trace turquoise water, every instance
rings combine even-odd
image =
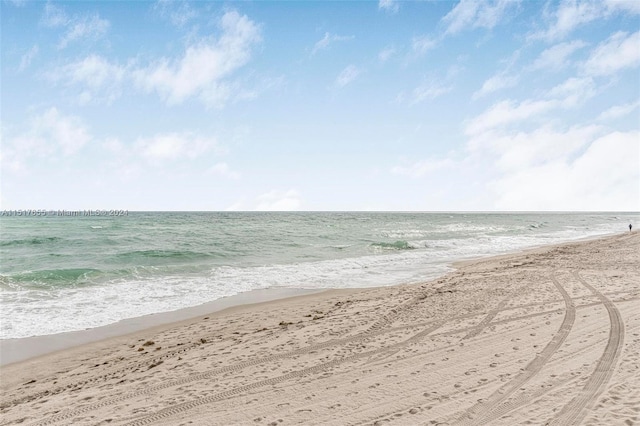
[[[363,213],[224,213],[132,212],[126,216],[110,217],[81,216],[1,217],[0,258],[0,338],[40,335],[90,328],[137,316],[187,307],[246,291],[271,287],[336,288],[380,286],[423,281],[447,273],[451,262],[465,258],[502,253],[532,246],[625,231],[629,223],[638,223],[638,213],[531,214]]]

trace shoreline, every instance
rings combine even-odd
[[[474,257],[458,260],[451,263],[451,267],[455,269],[459,269],[490,259],[495,259],[506,258],[518,255],[534,254],[546,249],[558,246],[568,245],[600,240],[622,235],[626,235],[622,233],[609,233],[597,235],[587,236],[565,241],[551,243],[519,249],[505,253]]]
[[[250,306],[277,300],[293,298],[325,291],[324,290],[287,288],[269,288],[245,292],[211,301],[195,306],[130,318],[102,326],[88,329],[38,336],[20,338],[0,339],[0,367],[6,366],[84,345],[146,331],[165,326],[174,325],[195,319],[201,316],[222,312],[235,307],[244,306]]]
[[[78,346],[0,367],[0,410],[5,424],[98,424],[103,425],[182,424],[211,425],[254,424],[264,426],[283,424],[490,424],[501,425],[555,423],[568,424],[634,424],[638,415],[640,348],[640,269],[640,233],[624,233],[586,241],[550,245],[523,252],[473,260],[439,279],[423,283],[360,289],[331,290],[253,304],[238,305],[216,312]]]
[[[0,339],[0,367],[6,366],[84,345],[148,330],[192,320],[203,315],[223,312],[230,308],[247,305],[254,305],[293,298],[307,294],[321,293],[329,291],[352,291],[411,285],[417,284],[400,283],[391,286],[375,287],[364,287],[340,289],[329,288],[317,289],[273,287],[249,291],[203,303],[199,305],[124,319],[107,325],[81,330],[29,337]],[[446,265],[455,271],[466,266],[492,259],[499,259],[522,254],[535,253],[555,246],[597,240],[612,237],[619,234],[610,233],[601,235],[582,237],[578,239],[530,247],[499,254],[494,254],[451,261]],[[451,271],[424,282],[432,282],[451,273]]]

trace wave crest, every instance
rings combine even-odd
[[[389,250],[411,250],[417,248],[413,246],[408,242],[403,240],[399,240],[390,243],[388,242],[376,242],[371,244],[371,246],[378,248]]]

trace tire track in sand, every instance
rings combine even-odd
[[[194,348],[200,347],[201,343],[196,343],[189,346],[183,346],[156,357],[132,364],[88,379],[77,381],[70,380],[64,384],[55,388],[51,388],[17,398],[2,400],[0,404],[0,411],[19,404],[26,403],[42,398],[52,396],[72,389],[81,387],[91,383],[102,382],[109,380],[140,368],[147,368],[152,364],[181,355]],[[434,321],[429,321],[385,329],[376,325],[377,331],[371,332],[372,327],[354,336],[340,339],[334,339],[311,346],[315,348],[322,347],[328,343],[338,345],[362,336],[372,337],[394,331],[428,325]],[[505,308],[498,313],[519,309],[544,305],[557,302],[555,300],[549,300],[541,303],[539,302]],[[531,314],[518,318],[523,319],[563,310],[561,309]],[[450,318],[453,320],[470,318],[477,314],[469,313]],[[450,335],[465,331],[470,332],[472,328],[442,333],[438,335]],[[301,349],[299,349],[280,355],[284,357],[297,355]],[[491,325],[501,324],[511,322],[511,317],[505,320],[493,321]],[[630,293],[625,291],[603,293],[607,295],[616,295]],[[602,302],[597,302],[588,305],[578,306],[577,308],[599,304]],[[587,296],[574,298],[578,300]],[[631,298],[627,300],[637,300],[637,298]]]
[[[491,417],[495,408],[520,388],[538,373],[551,357],[563,343],[571,330],[575,321],[576,309],[572,299],[564,288],[558,281],[556,277],[558,271],[554,271],[551,276],[553,283],[564,299],[566,311],[563,321],[559,329],[551,340],[539,355],[525,367],[524,371],[509,382],[501,387],[488,397],[485,401],[476,404],[466,411],[456,422],[456,424],[463,425],[485,424],[486,417]]]
[[[31,424],[40,426],[53,424],[94,410],[99,408],[121,402],[134,397],[155,392],[167,388],[186,384],[195,381],[208,379],[227,372],[237,371],[249,367],[292,356],[305,354],[320,349],[342,344],[351,343],[363,340],[399,329],[412,328],[416,325],[412,325],[366,333],[342,339],[337,339],[302,348],[283,354],[276,354],[261,358],[246,361],[239,364],[232,365],[189,376],[170,382],[166,382],[151,386],[139,391],[126,393],[113,398],[60,413]],[[365,356],[371,356],[392,350],[396,347],[407,345],[424,337],[442,326],[445,320],[426,322],[430,327],[397,344],[344,358],[332,361],[282,376],[247,385],[224,392],[225,396],[219,399],[223,399],[243,391],[245,387],[249,389],[270,384],[274,384],[287,379],[310,373]],[[220,400],[214,399],[209,402]]]
[[[245,385],[216,394],[167,407],[149,415],[143,417],[127,424],[127,426],[140,426],[148,424],[152,424],[158,421],[192,409],[199,406],[223,400],[259,387],[277,384],[292,379],[315,373],[338,365],[344,363],[372,356],[389,350],[398,347],[406,346],[420,340],[440,327],[447,321],[445,319],[434,324],[430,327],[418,333],[403,341],[389,347],[385,347],[357,354],[343,358],[316,365],[305,369],[292,372],[284,375],[263,380]]]
[[[313,351],[335,346],[348,344],[396,331],[407,329],[434,325],[440,323],[437,321],[430,321],[422,323],[417,323],[369,332],[365,332],[349,337],[338,339],[334,339],[294,350],[283,354],[276,354],[249,360],[236,364],[230,365],[191,375],[175,380],[163,382],[156,385],[148,386],[141,390],[125,392],[117,396],[79,407],[66,410],[36,422],[31,425],[50,425],[110,405],[116,404],[135,397],[156,392],[168,388],[186,384],[196,381],[210,379],[224,373],[238,371],[247,367],[259,365],[285,358],[306,354]],[[553,313],[560,310],[551,310],[497,321],[490,324],[502,324]],[[478,326],[472,327],[435,335],[447,335],[462,332],[468,332]],[[451,320],[470,318],[478,314],[470,313],[451,318]],[[540,302],[524,305],[526,307],[540,305]],[[516,308],[505,308],[503,311],[511,310]],[[386,355],[393,351],[389,348],[389,352],[380,355]],[[597,302],[585,306],[601,304]],[[376,358],[371,361],[377,363]]]
[[[466,335],[461,340],[466,340],[474,337],[481,333],[495,317],[499,313],[503,310],[508,301],[511,299],[512,295],[510,294],[499,302],[499,303],[494,309],[487,313],[484,319],[476,326]]]
[[[130,392],[93,404],[75,409],[65,411],[35,423],[32,425],[49,425],[105,406],[110,405],[144,394],[155,392],[159,390],[184,384],[194,381],[206,379],[226,372],[237,371],[250,366],[258,365],[280,359],[308,353],[312,351],[343,344],[364,340],[396,330],[412,328],[413,325],[387,328],[403,311],[409,310],[427,297],[418,296],[401,303],[380,318],[365,331],[356,335],[340,339],[335,339],[295,350],[282,354],[278,354],[242,362],[238,364],[223,367],[190,376],[170,382],[161,383],[157,385],[148,387],[141,391]],[[43,391],[36,395],[23,397],[17,400],[4,403],[3,407],[51,395],[52,391]],[[60,387],[58,393],[73,387],[72,385]],[[88,381],[79,382],[80,386],[98,379],[93,378]],[[111,373],[100,377],[105,378],[115,374]],[[435,322],[431,321],[420,325],[428,325]],[[182,352],[189,348],[183,348],[175,353]],[[159,359],[167,358],[164,356]]]
[[[82,414],[138,396],[155,392],[167,388],[185,384],[195,381],[211,378],[223,373],[240,370],[247,367],[258,365],[279,359],[303,354],[332,346],[355,342],[394,331],[416,327],[438,324],[437,320],[423,323],[378,330],[373,332],[364,332],[360,334],[340,339],[335,339],[295,350],[284,354],[277,354],[261,358],[250,360],[233,365],[223,367],[171,381],[148,387],[140,391],[126,392],[114,398],[110,398],[102,401],[62,412],[34,423],[36,425],[48,425],[63,421]],[[525,318],[540,316],[558,311],[552,310],[527,315],[523,317],[510,318],[492,323],[501,324],[519,320]],[[471,313],[458,316],[452,319],[461,319],[471,317],[476,313]],[[526,307],[540,305],[540,302],[524,305]],[[581,307],[599,305],[602,302],[596,302]],[[518,308],[513,307],[500,310],[500,312]],[[468,333],[473,331],[477,326],[467,329]],[[409,340],[415,340],[415,336]],[[463,329],[455,332],[465,331]],[[612,292],[616,294],[621,292]],[[411,302],[404,305],[410,305]]]
[[[570,425],[579,424],[585,417],[589,408],[594,404],[602,393],[613,374],[624,343],[624,324],[620,312],[612,301],[585,281],[578,272],[574,272],[574,276],[602,302],[607,310],[610,322],[609,338],[603,354],[598,361],[595,369],[582,390],[550,421],[545,424],[552,425]]]
[[[117,377],[140,368],[147,368],[151,365],[175,357],[180,356],[192,349],[200,347],[202,343],[196,342],[167,352],[159,356],[129,365],[98,376],[94,376],[88,379],[79,381],[71,381],[55,388],[42,391],[32,394],[10,400],[2,400],[0,403],[0,410],[8,408],[15,405],[39,399],[45,397],[50,397],[68,390],[78,388],[89,384],[107,380]],[[363,336],[367,337],[387,333],[386,327],[394,321],[400,314],[404,310],[409,309],[422,300],[422,297],[414,297],[407,301],[403,302],[383,315],[365,331],[354,337],[359,338]],[[346,338],[344,339],[334,339],[314,346],[315,349],[324,347],[328,344],[341,344],[353,338]],[[298,355],[299,349],[290,353],[291,356]],[[265,362],[271,361],[271,358],[267,359],[265,357]],[[324,314],[329,314],[331,310]]]
[[[62,421],[108,405],[112,405],[135,397],[159,391],[168,388],[187,384],[195,381],[206,380],[225,373],[239,371],[245,368],[262,364],[298,355],[303,355],[315,351],[335,346],[348,344],[364,340],[394,331],[416,327],[416,325],[409,325],[388,329],[384,329],[368,333],[363,333],[340,339],[334,339],[309,346],[304,347],[281,354],[275,354],[259,358],[252,359],[235,364],[217,368],[207,371],[187,376],[176,380],[163,382],[152,386],[148,386],[141,390],[124,393],[112,398],[78,408],[65,411],[32,424],[35,425],[47,425]],[[428,325],[434,323],[432,321],[420,325]]]
[[[495,308],[488,312],[485,316],[481,321],[481,322],[471,328],[468,332],[461,340],[465,340],[476,336],[482,332],[491,322],[497,314],[505,310],[505,306],[514,294],[510,294],[502,299]],[[396,350],[390,351],[382,357],[377,359],[370,361],[376,364],[380,363],[399,352],[402,348],[397,348]]]
[[[184,377],[180,379],[161,383],[156,385],[146,387],[142,390],[125,392],[115,397],[106,399],[95,403],[64,411],[36,422],[32,425],[50,425],[106,406],[115,404],[139,396],[156,392],[163,389],[186,384],[195,381],[209,379],[223,373],[237,371],[250,366],[254,366],[280,359],[303,354],[336,345],[348,344],[395,331],[432,325],[438,321],[429,321],[422,323],[416,323],[404,326],[395,327],[370,333],[364,333],[341,339],[334,339],[306,347],[300,348],[284,354],[277,354],[261,358],[245,361],[238,364],[231,365]],[[515,321],[541,316],[561,311],[554,310],[539,312],[522,316],[510,318],[492,322],[492,325],[509,323]],[[435,333],[434,336],[451,335],[462,332],[470,332],[474,327],[469,327],[443,333]],[[452,318],[452,320],[468,318],[476,315],[476,313],[462,315]],[[601,301],[576,307],[577,309],[599,305]],[[540,303],[533,303],[522,306],[526,307],[540,305]],[[503,309],[505,312],[519,307]],[[445,346],[445,349],[458,346],[456,345]],[[614,292],[609,294],[627,293],[625,292]],[[638,300],[638,298],[625,299],[628,300]],[[376,359],[372,360],[377,364]]]

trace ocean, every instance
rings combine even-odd
[[[77,212],[71,215],[0,216],[0,338],[18,338],[87,329],[116,322],[123,319],[188,307],[247,291],[275,287],[308,288],[348,288],[382,286],[425,281],[446,274],[455,260],[498,254],[541,245],[628,231],[628,223],[639,224],[639,213],[486,213],[278,212],[122,212],[120,216],[98,216]]]

